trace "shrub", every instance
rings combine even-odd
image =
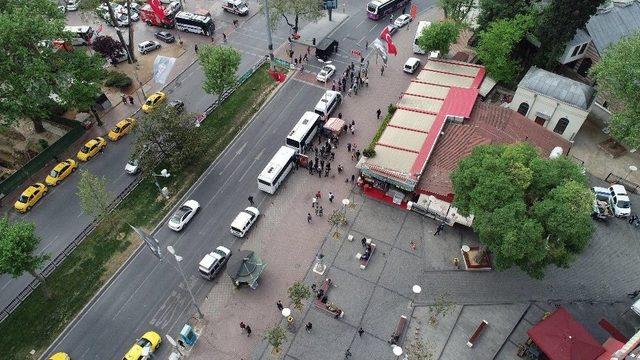
[[[389,104],[388,109],[388,114],[393,115],[395,112],[397,108],[398,107],[394,104]]]
[[[110,87],[116,87],[114,88],[124,89],[128,87],[132,84],[132,79],[125,74],[120,72],[112,71],[107,74],[105,81],[105,86]]]
[[[374,149],[373,145],[369,145],[368,147],[364,149],[362,153],[363,155],[364,156],[369,158],[374,157],[376,153]]]

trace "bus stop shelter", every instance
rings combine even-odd
[[[247,285],[253,289],[256,289],[258,285],[258,279],[262,273],[266,266],[254,251],[246,250],[242,250],[232,255],[227,264],[227,272],[236,287]]]

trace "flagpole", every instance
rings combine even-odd
[[[269,4],[268,0],[265,0],[264,9],[266,26],[267,40],[269,53],[270,67],[271,72],[275,69],[274,62],[273,45],[271,32],[270,25],[269,8]]]

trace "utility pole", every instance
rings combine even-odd
[[[271,31],[270,27],[269,6],[268,0],[265,0],[264,9],[266,25],[269,55],[270,65],[270,70],[273,71],[274,69],[274,62],[273,45]]]

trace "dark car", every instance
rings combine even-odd
[[[175,38],[170,32],[166,31],[160,31],[155,33],[155,37],[162,41],[166,43],[171,43],[175,42]]]
[[[183,111],[184,109],[184,102],[181,100],[171,100],[168,105],[172,107],[179,113]]]

